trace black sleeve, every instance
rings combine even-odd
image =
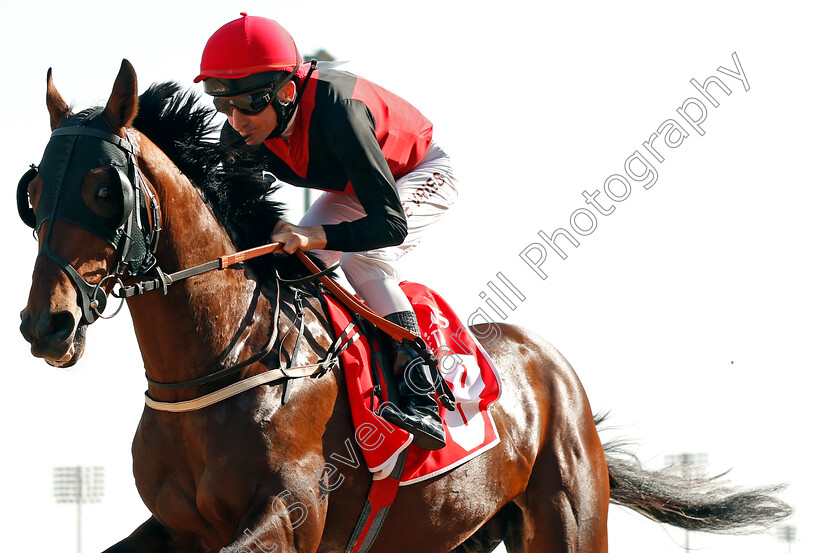
[[[407,223],[396,188],[395,180],[375,136],[375,121],[363,102],[356,100],[344,100],[339,102],[325,115],[323,133],[325,144],[344,169],[356,195],[367,215],[357,220],[324,226],[327,238],[327,249],[341,251],[365,251],[377,248],[402,244],[407,234]]]

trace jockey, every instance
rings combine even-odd
[[[382,88],[350,73],[331,69],[318,69],[315,62],[304,63],[290,34],[275,21],[242,13],[242,17],[219,28],[209,39],[203,51],[200,74],[196,79],[213,98],[216,109],[228,117],[220,138],[235,148],[256,148],[274,176],[295,186],[325,190],[296,225],[280,219],[276,224],[269,240],[283,244],[284,252],[312,251],[329,265],[340,259],[347,280],[369,307],[389,321],[420,334],[414,309],[399,286],[400,279],[395,266],[398,259],[416,246],[429,227],[451,206],[457,195],[448,155],[432,140],[432,123],[408,102]],[[394,372],[400,387],[401,409],[384,409],[381,416],[411,432],[420,448],[440,449],[446,441],[437,403],[431,371],[413,347],[396,342]]]

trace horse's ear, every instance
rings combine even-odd
[[[71,110],[57,90],[54,85],[51,72],[53,72],[49,67],[47,75],[47,87],[46,100],[47,106],[50,116],[50,120],[51,130],[54,130],[71,115]]]
[[[123,59],[120,70],[114,84],[111,95],[103,113],[103,118],[113,132],[118,133],[120,129],[130,125],[138,112],[137,81],[136,74],[132,66],[127,60]]]

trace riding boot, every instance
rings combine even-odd
[[[435,384],[436,368],[431,367],[415,348],[411,344],[395,341],[393,373],[397,381],[400,398],[399,405],[388,404],[381,412],[382,417],[414,435],[414,443],[425,450],[438,450],[445,446],[446,436],[435,395]],[[389,314],[386,319],[420,335],[415,315],[411,310]]]

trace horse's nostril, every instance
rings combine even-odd
[[[39,317],[33,318],[30,313],[24,311],[21,316],[22,321],[20,327],[20,331],[29,343],[40,342],[61,343],[70,338],[75,329],[75,320],[71,312],[67,311],[62,311],[51,313],[46,313]]]
[[[50,318],[51,319],[48,330],[44,337],[55,342],[62,342],[71,336],[75,329],[75,321],[73,315],[68,311],[62,311],[57,313],[52,314]]]

